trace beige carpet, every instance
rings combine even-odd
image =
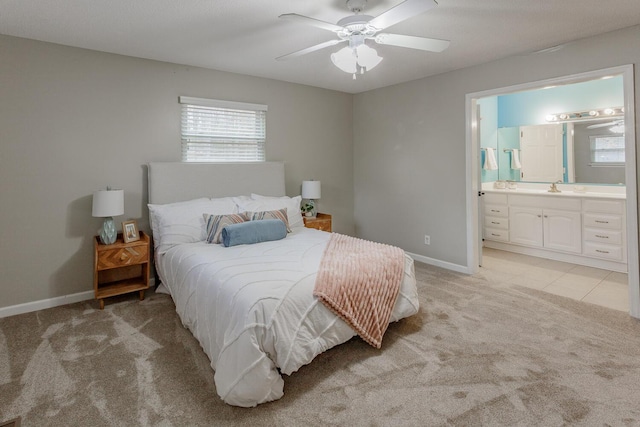
[[[327,352],[285,380],[285,395],[281,400],[250,409],[234,408],[221,403],[215,392],[209,362],[192,335],[182,327],[168,295],[152,295],[141,303],[133,296],[108,302],[102,312],[93,301],[0,319],[0,423],[21,416],[23,426],[207,426],[230,425],[306,426],[345,425],[361,426],[502,425],[590,425],[640,426],[640,323],[623,313],[515,286],[489,283],[480,275],[471,277],[416,263],[422,307],[419,314],[390,326],[379,351],[356,338]]]

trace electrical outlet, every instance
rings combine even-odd
[[[425,235],[424,240],[424,244],[426,245],[430,245],[430,237],[429,235]]]

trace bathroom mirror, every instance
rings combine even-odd
[[[600,78],[564,85],[552,85],[532,90],[521,91],[479,99],[477,105],[479,118],[478,138],[480,142],[482,167],[481,176],[482,182],[505,180],[528,182],[556,182],[601,185],[625,185],[624,133],[624,87],[621,76],[607,76]]]
[[[555,182],[610,185],[625,185],[624,134],[624,118],[616,117],[605,120],[581,121],[574,122],[527,126],[506,127],[498,129],[497,134],[498,179],[525,182]],[[531,135],[547,135],[542,145],[534,140],[531,144]],[[513,165],[513,149],[518,150],[519,165]]]

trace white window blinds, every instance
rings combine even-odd
[[[591,161],[589,166],[624,166],[625,162],[625,140],[624,136],[610,136],[590,136]]]
[[[265,161],[266,119],[267,106],[263,105],[187,97],[180,96],[179,101],[182,105],[181,125],[182,141],[182,161],[191,162],[226,161]]]

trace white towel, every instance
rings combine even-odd
[[[488,147],[489,148],[485,148],[485,156],[484,169],[487,170],[497,170],[498,168],[494,148]]]
[[[519,150],[517,149],[512,149],[511,165],[511,169],[516,170],[521,169],[521,165],[519,157]]]

